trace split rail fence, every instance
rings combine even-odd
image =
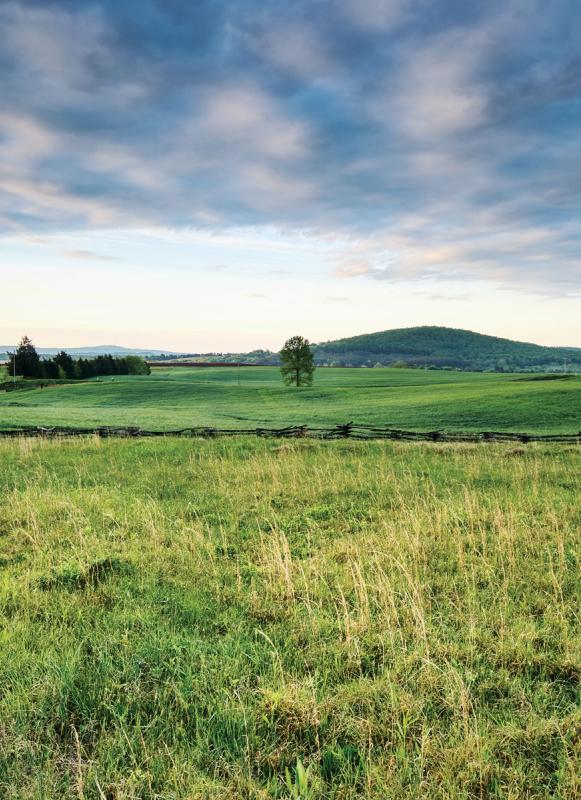
[[[0,429],[0,438],[18,437],[60,438],[81,436],[116,437],[194,437],[209,438],[223,436],[252,436],[278,438],[311,438],[327,440],[341,439],[447,442],[508,442],[525,443],[534,442],[576,444],[581,444],[581,432],[568,434],[538,434],[497,431],[469,432],[436,430],[432,431],[413,431],[359,424],[350,422],[329,428],[304,426],[289,426],[282,428],[226,429],[207,427],[194,427],[165,431],[150,431],[135,427],[108,427],[86,428],[54,427],[22,427],[6,429]]]

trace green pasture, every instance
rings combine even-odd
[[[64,425],[80,427],[106,425],[132,425],[159,430],[201,425],[230,428],[248,428],[297,424],[329,426],[350,421],[422,430],[443,429],[531,431],[536,432],[577,432],[581,427],[581,377],[497,374],[379,368],[375,369],[349,369],[329,368],[317,370],[313,388],[283,387],[277,368],[160,368],[148,376],[120,376],[87,382],[14,392],[0,393],[0,427],[24,425]]]
[[[73,441],[0,440],[0,796],[5,800],[283,800],[574,800],[579,797],[580,556],[580,448],[416,444],[259,440],[102,440],[90,438]],[[495,378],[480,383],[488,389],[503,382]],[[171,376],[149,383],[174,385]]]

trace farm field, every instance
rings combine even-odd
[[[256,798],[343,800],[513,798],[572,800],[579,795],[580,673],[579,576],[581,451],[577,448],[531,445],[527,447],[259,440],[101,440],[90,438],[59,442],[26,439],[0,442],[0,687],[0,795],[7,800],[77,798],[86,800]]]
[[[151,376],[120,376],[61,386],[0,394],[0,427],[27,425],[93,427],[101,425],[134,425],[153,430],[200,426],[244,428],[298,424],[331,426],[351,421],[422,430],[505,430],[535,432],[577,432],[581,427],[581,376],[518,375],[395,369],[318,369],[314,387],[297,390],[282,385],[278,368],[244,368],[240,370],[240,386],[236,368],[163,368],[154,370]]]

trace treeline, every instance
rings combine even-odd
[[[364,351],[341,353],[325,352],[324,356],[316,349],[315,354],[315,363],[319,366],[342,367],[395,367],[415,369],[442,370],[452,370],[474,372],[524,373],[535,372],[543,373],[550,372],[563,372],[564,360],[559,361],[554,358],[538,358],[534,360],[526,358],[505,357],[493,358],[472,356],[467,358],[447,354],[440,358],[433,356],[423,357],[412,354],[382,353]],[[576,361],[567,360],[567,371],[579,371],[581,364],[581,358]]]
[[[242,362],[247,365],[268,366],[278,366],[280,363],[279,353],[271,351],[259,349],[244,353],[216,352],[204,353],[166,354],[155,357],[155,363],[187,361],[193,363],[207,363],[211,362],[215,364],[237,365]]]
[[[115,357],[111,355],[100,355],[94,358],[84,358],[74,359],[63,350],[51,359],[41,359],[29,338],[25,336],[21,341],[15,353],[10,354],[7,366],[8,375],[16,375],[24,378],[51,379],[86,379],[99,376],[130,375],[143,375],[150,374],[150,368],[143,358],[136,356]]]

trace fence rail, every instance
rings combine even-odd
[[[60,438],[81,436],[116,437],[193,437],[209,438],[221,436],[252,436],[276,438],[312,438],[325,440],[340,439],[445,442],[515,442],[525,444],[531,442],[581,444],[581,432],[566,434],[538,434],[497,431],[472,432],[433,430],[435,431],[414,431],[360,424],[350,422],[332,427],[289,426],[281,428],[227,429],[211,427],[194,427],[165,431],[151,431],[132,426],[124,427],[73,428],[67,427],[18,427],[7,429],[0,429],[0,438],[28,437],[51,438]]]

